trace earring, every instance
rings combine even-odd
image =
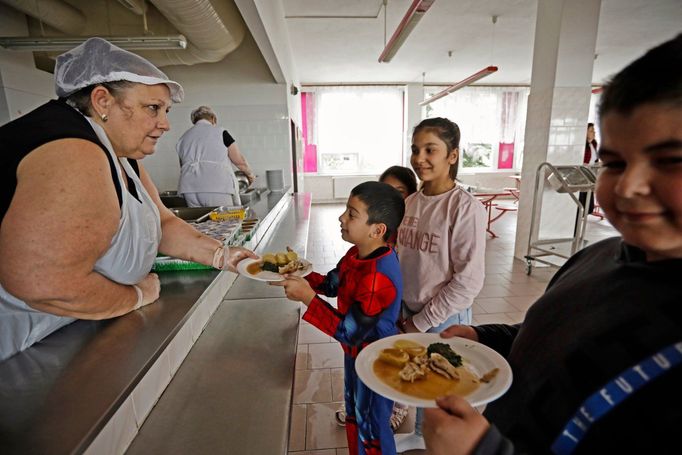
[[[108,120],[108,116],[105,114],[101,114],[100,117],[103,122],[107,122]]]

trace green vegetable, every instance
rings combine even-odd
[[[262,268],[265,272],[266,271],[277,273],[279,272],[279,268],[277,265],[270,262],[264,262],[262,266]]]
[[[451,363],[455,367],[460,367],[462,364],[462,357],[452,350],[452,349],[448,344],[442,343],[433,343],[428,346],[427,353],[428,357],[433,353],[437,353],[441,355]]]

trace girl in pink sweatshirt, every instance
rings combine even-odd
[[[403,281],[403,312],[405,316],[403,328],[404,332],[439,332],[453,324],[471,324],[471,306],[483,286],[486,234],[486,212],[480,201],[455,183],[458,166],[460,131],[456,124],[445,118],[430,118],[423,121],[414,128],[410,162],[422,184],[420,191],[407,197],[405,215],[398,231],[397,244]],[[418,409],[414,433],[396,435],[397,452],[425,448],[421,432],[422,409]]]

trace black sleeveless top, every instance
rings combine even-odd
[[[49,142],[61,139],[72,138],[87,140],[99,146],[107,158],[115,187],[120,207],[122,202],[122,189],[116,176],[116,164],[85,117],[63,100],[59,99],[50,101],[25,115],[0,127],[0,223],[4,217],[9,207],[15,192],[17,183],[16,174],[17,168],[22,159],[35,149]],[[135,186],[127,175],[129,191],[137,198]],[[128,161],[139,176],[139,168],[136,160]]]

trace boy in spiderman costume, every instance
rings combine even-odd
[[[344,373],[346,420],[346,430],[350,455],[394,455],[396,451],[390,423],[393,402],[373,392],[360,381],[355,370],[355,360],[359,352],[369,343],[398,333],[397,324],[401,306],[402,282],[397,254],[386,242],[398,228],[404,213],[404,203],[400,192],[387,184],[378,182],[365,182],[353,188],[344,213],[339,217],[342,238],[354,245],[339,262],[336,268],[325,275],[312,273],[305,278],[287,275],[286,280],[270,284],[283,286],[289,299],[302,302],[309,307],[302,318],[340,342],[344,352]],[[332,297],[338,296],[338,308],[334,308],[317,294]]]

